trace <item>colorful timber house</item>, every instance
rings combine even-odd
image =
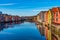
[[[29,22],[31,20],[34,21],[35,23],[37,23],[37,26],[40,32],[40,33],[46,37],[46,40],[60,40],[60,7],[54,7],[54,8],[48,10],[48,11],[41,11],[41,12],[39,12],[40,13],[34,16],[19,17],[20,16],[8,15],[8,14],[2,14],[2,12],[0,12],[0,24],[1,22],[12,22],[13,21],[14,22],[14,21],[20,21],[21,19],[27,19],[27,20],[29,19]],[[37,22],[38,22],[38,23]]]
[[[60,7],[54,7],[54,8],[48,10],[48,11],[42,11],[37,15],[37,21],[39,21],[40,22],[40,24],[39,23],[40,27],[39,28],[40,28],[40,32],[41,32],[41,34],[44,34],[46,36],[46,40],[60,40]],[[42,21],[42,24],[41,24],[41,21]],[[40,19],[39,19],[40,18]],[[40,21],[39,20],[40,20]],[[43,27],[43,28],[42,28]]]
[[[12,22],[16,21],[14,22],[19,21],[21,20],[21,17],[20,16],[16,16],[12,15],[4,14],[0,11],[0,23],[3,23]]]

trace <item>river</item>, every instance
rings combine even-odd
[[[25,22],[24,23],[16,24],[12,23],[14,24],[0,24],[0,40],[46,40],[45,37],[46,36],[42,36],[39,31],[38,28],[37,28],[35,23]]]

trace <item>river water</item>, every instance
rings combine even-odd
[[[45,40],[45,37],[41,35],[35,24],[36,23],[23,22],[25,23],[16,24],[12,23],[14,24],[0,24],[0,40]]]

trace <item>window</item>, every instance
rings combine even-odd
[[[58,18],[56,16],[56,21],[58,21]]]
[[[42,13],[42,20],[44,23],[44,13]]]
[[[52,12],[52,21],[54,21],[54,12]]]
[[[56,18],[58,16],[58,12],[56,12]]]

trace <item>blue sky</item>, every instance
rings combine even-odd
[[[32,16],[37,14],[41,11],[47,10],[53,7],[60,7],[60,1],[58,0],[0,0],[0,11],[3,11],[1,12],[6,13],[11,15],[15,15],[24,16]]]

